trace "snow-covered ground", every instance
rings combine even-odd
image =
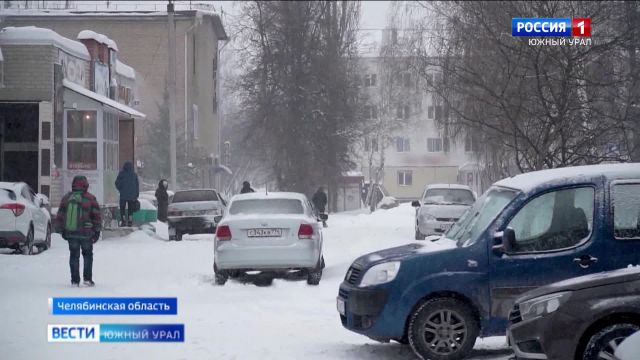
[[[222,359],[414,359],[409,348],[395,343],[380,344],[344,329],[341,325],[335,307],[335,300],[340,282],[352,260],[364,253],[413,241],[412,218],[415,210],[405,203],[397,208],[366,214],[355,212],[332,215],[324,234],[326,267],[322,281],[318,287],[308,286],[305,281],[275,280],[271,287],[260,287],[231,280],[224,286],[215,286],[212,273],[213,244],[212,237],[208,235],[186,237],[183,242],[168,242],[166,227],[159,226],[155,238],[140,230],[126,237],[105,239],[97,243],[94,249],[94,274],[95,288],[72,288],[69,283],[67,243],[55,234],[51,250],[35,256],[0,254],[0,312],[2,320],[0,327],[0,359],[48,359],[52,360],[93,359]],[[184,323],[186,342],[179,344],[137,343],[94,343],[73,344],[47,343],[46,328],[49,323],[151,323]],[[48,298],[58,296],[178,297],[178,316],[53,316],[48,313]],[[472,359],[508,359],[508,353],[503,336],[478,341]]]

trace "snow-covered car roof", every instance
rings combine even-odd
[[[495,183],[496,186],[506,187],[519,190],[524,192],[528,192],[540,186],[551,183],[560,182],[570,182],[577,183],[595,178],[601,176],[608,178],[640,178],[640,163],[625,163],[621,164],[610,164],[579,166],[550,169],[530,172],[503,179]]]
[[[215,189],[211,188],[195,188],[193,189],[188,189],[176,190],[175,193],[183,192],[196,191],[214,191],[217,193],[219,192]],[[155,192],[154,193],[155,195]]]
[[[271,199],[294,199],[304,201],[307,199],[305,195],[301,193],[289,192],[270,192],[266,193],[262,192],[256,192],[252,193],[249,193],[234,195],[230,201],[243,200],[248,200]]]
[[[446,184],[442,183],[440,184],[430,184],[425,187],[426,190],[431,189],[462,189],[471,191],[471,189],[469,186],[458,184]]]

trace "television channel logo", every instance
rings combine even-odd
[[[523,37],[591,37],[591,18],[512,18],[512,36]]]

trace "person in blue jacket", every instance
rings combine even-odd
[[[126,161],[124,164],[122,169],[119,173],[115,182],[115,185],[120,194],[120,217],[121,219],[120,226],[132,226],[132,215],[137,210],[136,206],[139,195],[139,182],[137,174],[134,171],[133,165],[131,161]]]

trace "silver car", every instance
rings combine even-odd
[[[416,207],[415,236],[415,240],[424,240],[427,235],[441,235],[449,229],[476,200],[476,195],[468,186],[455,184],[432,184],[425,187],[421,200],[412,202],[412,206]]]
[[[297,193],[276,192],[272,193],[253,193],[237,195],[232,198],[223,219],[218,226],[214,242],[214,268],[216,284],[222,285],[232,276],[236,276],[248,271],[260,271],[270,273],[301,271],[307,276],[307,283],[311,285],[319,284],[324,266],[322,247],[323,243],[321,219],[327,220],[325,214],[316,215],[311,204],[305,195]]]
[[[184,190],[175,192],[172,200],[168,207],[168,230],[170,240],[181,241],[184,234],[215,233],[216,227],[222,216],[226,205],[224,198],[215,189],[195,189],[193,190]]]

